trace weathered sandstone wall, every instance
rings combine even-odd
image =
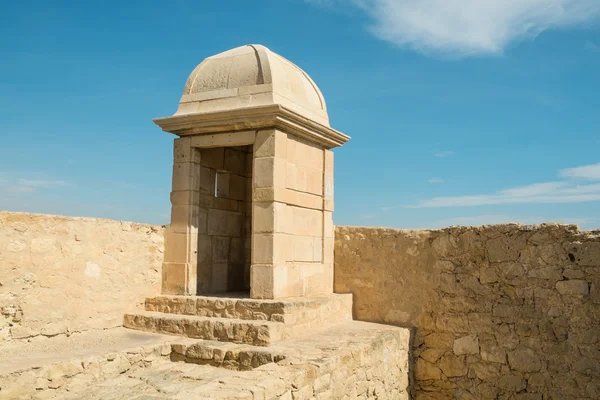
[[[558,398],[600,399],[600,232],[579,232],[575,226],[553,225],[530,226],[501,225],[476,228],[467,227],[417,231],[368,228],[338,227],[336,231],[335,264],[335,292],[353,292],[355,319],[415,327],[413,354],[416,394],[418,399],[469,399],[504,398],[529,399]],[[163,231],[161,227],[98,219],[0,212],[0,341],[121,326],[124,313],[141,304],[144,298],[160,293],[160,267],[163,257]]]
[[[581,232],[574,226],[548,224],[537,226],[505,225],[420,231],[343,227],[336,228],[335,263],[335,292],[354,294],[354,315],[356,319],[415,327],[413,351],[416,399],[600,399],[600,232]]]
[[[49,336],[93,329],[103,329],[122,325],[124,311],[140,305],[145,297],[160,293],[160,267],[163,257],[163,231],[161,227],[108,220],[89,218],[78,218],[36,214],[0,212],[0,341],[22,339],[40,335]]]

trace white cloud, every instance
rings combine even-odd
[[[599,45],[592,41],[589,40],[585,42],[585,49],[592,52],[600,52],[600,45]]]
[[[525,186],[506,189],[499,192],[499,193],[508,197],[528,197],[547,194],[564,187],[566,184],[566,182],[548,182],[544,183],[537,183]]]
[[[9,186],[6,188],[6,192],[11,193],[31,193],[36,191],[35,188],[26,186]]]
[[[70,186],[70,184],[61,180],[51,180],[29,179],[22,178],[12,179],[9,178],[4,175],[5,177],[0,178],[0,192],[14,195],[19,194],[33,193],[38,191],[40,189],[45,189],[59,187]]]
[[[65,186],[69,185],[64,181],[60,180],[38,180],[22,179],[18,179],[17,181],[19,185],[25,186],[28,187],[44,187],[61,186]]]
[[[442,151],[440,152],[435,152],[434,155],[433,153],[434,157],[444,158],[455,154],[455,152],[453,151]]]
[[[559,175],[563,177],[576,178],[592,180],[600,180],[600,163],[596,164],[566,169],[559,171]]]
[[[489,205],[512,204],[575,203],[600,201],[600,164],[596,164],[568,169],[559,171],[559,175],[568,179],[561,181],[535,183],[524,186],[504,189],[491,194],[486,194],[440,197],[436,197],[422,201],[416,205],[407,207],[414,208],[467,207]],[[582,183],[580,179],[586,179],[591,182]]]
[[[444,180],[440,178],[430,178],[432,179],[428,179],[427,182],[430,183],[435,184],[439,184],[444,182]]]
[[[401,47],[425,53],[433,53],[460,56],[487,54],[500,54],[511,43],[534,38],[545,30],[575,26],[597,19],[600,15],[600,1],[596,0],[344,0],[306,0],[310,3],[336,5],[347,5],[360,7],[369,15],[372,21],[370,31],[377,37]]]

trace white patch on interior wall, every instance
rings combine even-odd
[[[89,277],[99,279],[101,270],[99,265],[89,261],[85,263],[87,264],[86,265],[84,274]]]
[[[220,173],[218,170],[215,174],[214,191],[214,197],[219,197],[218,194],[219,194],[218,191],[219,175]]]

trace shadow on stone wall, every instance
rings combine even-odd
[[[337,227],[335,251],[335,292],[354,294],[354,318],[361,320],[414,327],[413,355],[416,399],[541,399],[600,398],[600,232],[580,232],[576,226],[549,224],[534,226],[510,225],[447,228],[443,230],[400,230],[372,228]]]

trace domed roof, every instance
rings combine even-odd
[[[251,107],[278,104],[326,126],[329,124],[325,101],[318,87],[308,75],[296,65],[261,45],[245,45],[207,58],[193,70],[186,83],[179,107],[175,115],[197,114]]]

